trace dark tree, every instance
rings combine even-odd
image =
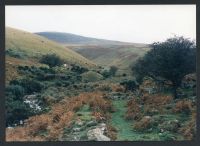
[[[176,37],[170,38],[168,39],[164,42],[153,43],[151,46],[152,48],[143,58],[139,59],[132,69],[135,75],[138,82],[141,82],[144,76],[148,76],[153,78],[153,79],[157,80],[161,78],[171,81],[171,82],[173,86],[174,97],[177,98],[177,88],[180,87],[181,82],[184,76],[190,73],[194,73],[196,68],[196,47],[194,42],[182,37],[178,37],[174,36]]]
[[[40,58],[40,62],[46,64],[50,66],[48,67],[61,66],[63,64],[63,60],[58,56],[55,54],[46,54],[48,55],[43,55],[41,59]]]
[[[116,66],[111,66],[110,69],[110,73],[112,76],[116,76],[115,75],[118,69]]]

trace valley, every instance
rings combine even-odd
[[[99,39],[80,36],[74,34],[49,32],[31,33],[11,28],[6,28],[6,133],[6,141],[170,141],[191,140],[195,138],[196,132],[196,76],[195,72],[187,73],[181,81],[181,86],[176,90],[179,98],[175,98],[172,83],[170,80],[145,76],[141,82],[137,81],[137,74],[133,70],[134,66],[138,60],[144,57],[152,48],[147,44],[131,43]],[[142,69],[142,65],[137,68]],[[139,75],[143,75],[142,71]]]

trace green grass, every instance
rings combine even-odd
[[[168,132],[169,133],[166,132],[160,135],[159,136],[159,132],[156,127],[155,129],[154,129],[150,132],[138,132],[133,130],[134,121],[131,121],[125,120],[124,116],[126,113],[127,108],[126,107],[127,100],[113,100],[112,102],[114,107],[116,110],[116,112],[112,113],[111,125],[117,129],[118,130],[117,137],[117,141],[155,141],[170,140],[170,138],[174,136],[178,140],[183,140],[183,136],[181,134]],[[188,119],[188,116],[183,114],[165,114],[163,115],[159,114],[153,116],[154,119],[158,119],[162,118],[162,120],[167,121],[178,120],[184,122]]]
[[[78,112],[76,112],[76,114],[81,120],[85,121],[89,121],[93,119],[91,109],[90,111],[89,105],[84,105],[84,106],[80,108]]]
[[[125,106],[127,102],[127,100],[119,100],[117,101],[113,101],[113,105],[116,110],[117,111],[112,114],[111,125],[114,127],[118,130],[117,141],[159,141],[161,140],[158,132],[157,131],[147,132],[137,132],[133,130],[133,126],[134,122],[133,121],[129,121],[125,120],[124,116],[126,112],[127,108]]]

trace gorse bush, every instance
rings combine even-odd
[[[12,85],[18,85],[23,87],[26,94],[32,94],[34,92],[40,92],[43,88],[44,87],[43,84],[36,80],[29,78],[24,78],[20,79],[14,80],[9,83]]]
[[[71,71],[75,72],[79,74],[81,74],[88,71],[88,69],[83,67],[78,66],[74,64],[72,64],[72,66]]]
[[[64,62],[60,57],[55,54],[46,54],[48,55],[43,55],[40,60],[41,63],[49,65],[49,67],[61,66]]]
[[[108,70],[104,70],[102,73],[102,75],[105,77],[103,78],[108,78],[112,75],[111,74]]]
[[[116,66],[111,66],[109,71],[112,76],[116,76],[115,75],[118,69]]]
[[[24,58],[25,57],[25,53],[24,52],[20,52],[16,50],[10,49],[6,49],[5,51],[6,55],[17,58]]]
[[[132,90],[132,91],[136,89],[137,87],[138,89],[138,86],[134,80],[127,80],[122,82],[119,84],[124,86],[126,91],[128,90]]]
[[[116,66],[110,66],[110,68],[108,69],[103,70],[103,72],[101,74],[105,77],[103,78],[108,78],[112,76],[116,76],[115,75],[118,69]]]
[[[8,85],[6,88],[6,96],[12,96],[14,100],[22,100],[22,98],[25,94],[25,91],[23,87],[19,85]]]
[[[5,104],[6,108],[6,126],[11,125],[15,123],[19,123],[20,120],[23,120],[34,114],[32,110],[29,106],[29,105],[25,103],[21,100],[19,100],[9,96],[6,96],[6,100]]]
[[[37,81],[30,79],[17,79],[19,80],[14,80],[9,83],[11,84],[6,87],[6,103],[5,101],[6,109],[6,125],[18,124],[20,120],[24,120],[33,115],[36,114],[34,110],[28,104],[24,102],[24,96],[29,94],[33,94],[33,92],[37,92],[41,91],[42,87],[42,85]]]

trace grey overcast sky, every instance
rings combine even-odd
[[[60,32],[66,32],[91,37],[122,41],[140,43],[151,43],[155,41],[163,41],[167,38],[173,36],[174,34],[183,36],[192,39],[196,39],[196,5],[114,5],[83,5],[81,6],[77,5],[75,6],[6,6],[6,25],[15,28],[20,29],[31,32],[53,31]]]

